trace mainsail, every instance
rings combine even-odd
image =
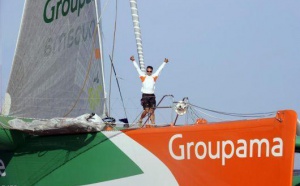
[[[41,118],[66,117],[73,117],[88,113],[94,112],[101,116],[104,112],[104,85],[100,45],[101,42],[98,34],[97,25],[96,0],[85,0],[81,1],[75,0],[66,1],[56,0],[49,0],[45,1],[35,0],[27,0],[25,4],[24,12],[14,60],[9,83],[4,102],[3,114],[19,117]]]

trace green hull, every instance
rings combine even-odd
[[[141,169],[121,151],[104,135],[100,133],[53,136],[31,136],[18,131],[10,131],[1,129],[1,133],[10,134],[15,143],[10,150],[1,150],[1,160],[6,163],[5,174],[14,176],[4,176],[0,178],[0,185],[75,185],[91,184],[135,175],[142,173]],[[23,136],[17,139],[14,136]]]

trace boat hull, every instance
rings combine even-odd
[[[192,125],[122,130],[123,131],[106,131],[95,133],[91,133],[67,135],[35,136],[18,131],[3,129],[2,133],[10,134],[10,143],[6,143],[11,148],[1,148],[0,157],[0,185],[142,185],[280,185],[292,185],[295,145],[296,124],[297,116],[294,111],[279,111],[276,117],[272,118]]]

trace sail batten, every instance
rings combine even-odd
[[[41,118],[49,118],[66,116],[71,117],[93,112],[103,116],[104,100],[104,89],[101,50],[100,44],[101,40],[97,30],[97,13],[94,1],[85,1],[83,6],[76,6],[71,3],[60,6],[59,0],[49,1],[31,1],[27,0],[25,5],[23,18],[20,32],[9,83],[6,94],[4,106],[5,114],[18,117]]]

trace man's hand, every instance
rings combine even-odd
[[[130,59],[131,61],[135,61],[135,60],[134,56],[131,56]]]
[[[166,57],[164,60],[165,63],[168,63],[169,61]]]

